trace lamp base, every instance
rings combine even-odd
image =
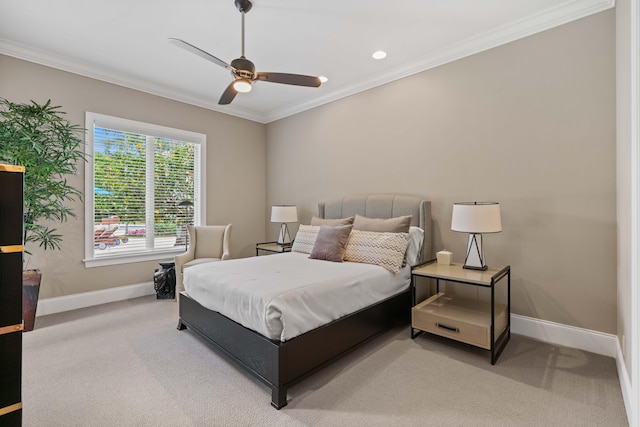
[[[280,245],[289,245],[291,244],[291,240],[287,225],[286,223],[282,223],[279,235],[277,242]]]
[[[478,270],[483,271],[487,269],[487,265],[485,264],[485,260],[482,243],[482,234],[476,233],[470,233],[469,235],[467,251],[463,268],[466,269]]]
[[[462,269],[468,269],[475,270],[484,271],[488,269],[488,266],[485,265],[481,267],[465,265],[463,265]]]

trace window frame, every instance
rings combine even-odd
[[[168,250],[156,250],[143,253],[133,254],[110,255],[96,258],[94,254],[94,191],[91,191],[94,187],[94,125],[107,128],[182,141],[199,144],[200,148],[200,178],[199,182],[200,194],[194,194],[194,198],[199,198],[199,211],[194,213],[194,225],[199,225],[206,216],[206,134],[116,117],[86,111],[85,116],[85,127],[86,131],[85,146],[85,151],[87,158],[85,165],[85,190],[84,194],[85,216],[84,238],[85,244],[85,256],[83,260],[86,268],[171,259],[175,256],[184,252],[183,246]]]

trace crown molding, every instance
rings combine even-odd
[[[354,85],[338,89],[318,98],[294,104],[262,114],[228,106],[222,107],[208,99],[191,96],[132,76],[110,72],[82,62],[68,59],[0,38],[0,53],[20,59],[83,76],[211,110],[265,124],[332,102],[375,87],[496,47],[614,7],[616,0],[570,0],[549,9],[433,52],[425,56],[421,56],[418,61],[403,68]]]
[[[287,117],[309,109],[341,99],[369,89],[425,71],[508,43],[609,9],[615,7],[615,0],[571,0],[544,11],[446,47],[428,55],[402,69],[397,69],[390,73],[328,94],[322,97],[276,110],[266,115],[265,119],[267,123]]]
[[[231,107],[221,107],[207,99],[189,96],[161,85],[155,84],[145,80],[122,74],[107,71],[81,61],[71,60],[54,54],[0,38],[0,54],[2,54],[67,72],[154,95],[226,114],[259,122],[263,122],[263,117],[254,113]]]

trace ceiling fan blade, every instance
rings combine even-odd
[[[201,57],[202,58],[214,63],[231,71],[235,70],[232,66],[203,50],[191,44],[180,39],[174,38],[169,38],[168,41],[177,46]]]
[[[319,87],[321,84],[320,78],[316,77],[304,75],[283,73],[267,72],[259,72],[256,76],[256,80],[285,84],[312,87]]]
[[[227,87],[220,98],[218,104],[221,105],[226,105],[231,103],[235,97],[238,92],[234,89],[233,85],[235,81],[234,79]]]
[[[251,0],[235,0],[235,4],[242,16],[242,52],[241,57],[235,59],[229,64],[201,49],[183,40],[175,38],[169,38],[168,41],[177,46],[231,71],[235,79],[226,87],[217,104],[224,105],[230,104],[236,96],[239,91],[244,93],[250,91],[253,81],[257,80],[276,83],[309,87],[318,87],[322,84],[319,77],[296,74],[270,72],[256,73],[254,64],[245,57],[244,46],[245,48],[245,14],[251,9],[252,5]],[[233,85],[237,85],[237,90]]]

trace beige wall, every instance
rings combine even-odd
[[[433,203],[434,250],[450,249],[461,262],[467,236],[449,231],[452,202],[493,199],[502,205],[503,233],[485,236],[486,253],[491,264],[510,264],[513,269],[513,311],[518,314],[615,334],[616,330],[616,224],[614,11],[608,11],[370,90],[267,125],[267,126],[0,55],[0,96],[19,101],[51,99],[64,108],[72,122],[83,123],[85,110],[200,132],[207,134],[207,223],[233,222],[232,256],[252,256],[255,241],[277,237],[277,226],[267,222],[269,206],[278,203],[298,204],[302,223],[309,221],[319,200],[357,193],[397,192],[427,196]],[[151,262],[87,269],[83,266],[83,206],[77,203],[79,218],[59,227],[65,237],[63,253],[36,251],[29,267],[40,267],[45,274],[41,297],[46,298],[149,281],[156,264]],[[84,176],[78,176],[75,184],[84,188]]]
[[[614,11],[608,11],[349,97],[267,125],[267,204],[288,203],[299,205],[301,222],[308,223],[318,201],[351,194],[388,192],[421,195],[431,199],[435,250],[452,249],[456,261],[462,261],[467,236],[449,230],[453,201],[500,201],[502,210],[503,233],[485,236],[485,245],[489,264],[510,264],[513,270],[512,285],[513,311],[518,314],[609,333],[616,333],[615,44]],[[277,229],[269,224],[267,234],[276,236]]]
[[[70,121],[84,126],[85,111],[94,112],[203,133],[207,135],[207,224],[224,224],[232,222],[234,226],[231,239],[232,257],[249,256],[253,254],[255,242],[264,238],[265,232],[264,208],[265,204],[265,129],[264,125],[80,76],[0,55],[0,96],[15,102],[44,101],[51,99],[54,104],[62,106]],[[155,262],[134,263],[111,267],[85,268],[82,261],[84,254],[84,206],[77,202],[78,221],[73,219],[58,228],[64,236],[63,252],[43,252],[35,250],[29,262],[29,268],[40,268],[44,274],[40,297],[46,298],[152,281]],[[72,181],[79,188],[84,188],[84,164],[80,175]]]

